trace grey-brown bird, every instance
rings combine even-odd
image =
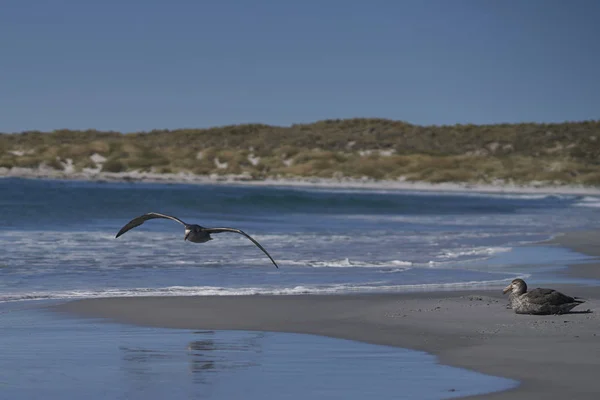
[[[133,219],[129,222],[117,233],[116,238],[122,235],[132,229],[143,224],[146,220],[160,218],[173,220],[185,226],[185,233],[184,240],[196,243],[203,243],[212,240],[211,234],[226,232],[231,232],[240,234],[246,237],[251,241],[268,256],[277,269],[278,268],[277,264],[268,252],[254,239],[243,231],[238,229],[225,227],[211,228],[203,227],[196,224],[188,224],[176,217],[164,214],[153,212],[149,212]]]
[[[561,314],[567,313],[573,308],[585,302],[585,301],[576,297],[570,297],[553,289],[537,288],[527,292],[527,285],[523,279],[514,279],[503,291],[504,294],[509,293],[509,301],[512,309],[518,314],[531,314],[538,315]]]

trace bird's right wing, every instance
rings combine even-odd
[[[150,212],[145,214],[144,214],[133,219],[124,226],[121,229],[117,234],[116,237],[117,238],[125,233],[130,230],[142,224],[147,220],[159,218],[168,219],[178,222],[186,226],[187,224],[181,220],[173,216],[163,214],[154,212]]]

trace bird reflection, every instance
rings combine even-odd
[[[266,335],[261,332],[248,332],[200,331],[193,333],[197,340],[190,341],[186,347],[176,344],[163,343],[155,347],[133,347],[123,346],[119,347],[122,361],[122,371],[129,377],[127,381],[132,391],[148,390],[167,377],[171,380],[184,379],[194,385],[201,384],[204,388],[201,393],[210,390],[209,386],[219,374],[260,365],[260,359],[262,352],[262,338]],[[187,374],[180,373],[187,370]]]
[[[190,371],[193,375],[195,381],[202,383],[205,383],[202,373],[208,371],[213,371],[216,367],[216,363],[209,353],[215,350],[215,340],[199,340],[188,343],[188,351],[190,362]]]
[[[236,338],[233,340],[225,338],[203,338],[199,340],[193,341],[188,344],[188,351],[190,363],[190,372],[194,375],[194,380],[200,383],[205,383],[207,374],[250,367],[259,365],[255,358],[263,352],[260,343],[260,339],[264,337],[264,332],[256,332],[249,338]],[[203,336],[210,335],[215,335],[215,332],[197,332]]]

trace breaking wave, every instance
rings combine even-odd
[[[575,206],[584,207],[592,207],[596,208],[600,207],[600,197],[586,196],[582,198],[576,203],[575,202]]]
[[[515,277],[492,280],[440,283],[396,285],[387,285],[375,282],[371,284],[366,283],[356,284],[310,285],[300,285],[289,287],[242,287],[238,288],[202,286],[175,286],[160,288],[134,288],[60,291],[36,292],[8,294],[0,296],[0,302],[30,301],[37,300],[67,300],[97,298],[132,297],[200,296],[226,296],[271,295],[329,294],[374,293],[393,293],[446,290],[472,289],[488,287],[503,286]],[[520,275],[521,278],[527,278],[529,275]]]

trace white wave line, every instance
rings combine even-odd
[[[481,281],[395,285],[384,285],[366,284],[350,285],[346,284],[330,285],[282,287],[278,288],[251,287],[241,288],[233,288],[202,286],[189,287],[181,286],[174,286],[162,288],[145,288],[82,290],[78,290],[54,292],[34,292],[19,294],[18,293],[0,296],[0,302],[5,302],[60,299],[66,300],[90,298],[137,297],[145,296],[154,297],[179,296],[232,296],[255,295],[284,295],[307,294],[338,294],[361,293],[395,293],[419,291],[452,290],[494,286],[499,286],[511,281],[515,276],[509,278]],[[525,274],[517,276],[526,279],[531,275]]]

